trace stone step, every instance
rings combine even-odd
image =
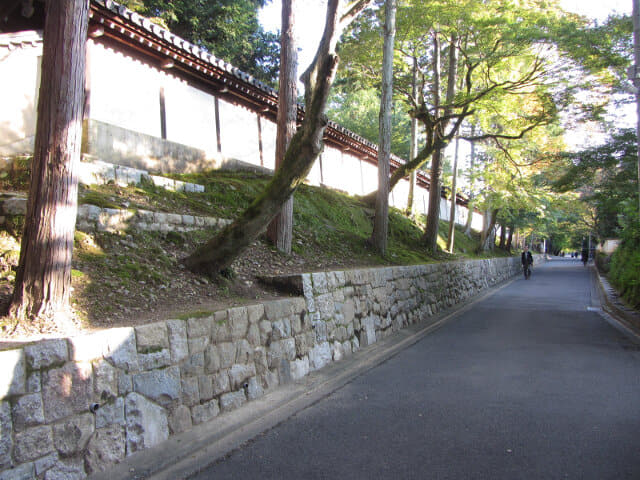
[[[87,232],[120,232],[130,228],[142,231],[157,231],[161,232],[178,231],[182,232],[208,228],[222,228],[231,223],[230,219],[149,211],[140,209],[121,209],[103,208],[89,204],[83,204],[78,206],[76,229]],[[0,225],[5,225],[6,216],[26,215],[26,196],[5,193],[0,195]]]
[[[120,186],[126,186],[130,184],[138,185],[144,180],[148,181],[159,187],[172,191],[179,191],[199,193],[203,193],[205,189],[203,185],[180,181],[165,177],[155,175],[151,175],[148,171],[114,164],[95,159],[85,155],[80,163],[80,167],[78,173],[79,182],[86,185],[97,184],[107,184],[112,182]]]

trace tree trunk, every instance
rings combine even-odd
[[[321,41],[313,61],[302,77],[305,85],[305,101],[306,113],[301,126],[292,138],[281,166],[264,190],[234,222],[199,248],[184,261],[186,266],[193,271],[214,276],[229,266],[265,229],[285,201],[292,195],[299,184],[303,182],[322,149],[324,132],[328,122],[325,112],[328,97],[338,64],[336,45],[344,28],[365,8],[374,0],[361,0],[353,3],[347,12],[340,14],[340,0],[328,0],[325,27]]]
[[[388,235],[388,218],[389,180],[391,145],[391,117],[393,89],[393,53],[395,33],[395,15],[396,9],[395,0],[385,0],[385,13],[381,101],[379,119],[379,133],[380,139],[378,153],[378,190],[372,236],[372,242],[375,248],[382,256],[386,255]]]
[[[447,249],[451,254],[454,251],[456,206],[457,184],[457,170],[459,151],[459,138],[456,136],[455,146],[454,159],[451,194],[451,198],[448,239],[447,244]]]
[[[82,113],[84,101],[84,83],[89,0],[47,1],[46,8],[42,70],[37,115],[36,133],[28,202],[19,263],[10,313],[18,319],[33,319],[37,317],[52,319],[63,329],[69,327],[71,272],[71,265],[77,207],[77,165],[80,160],[82,129]]]
[[[429,199],[426,226],[424,237],[425,244],[428,251],[433,252],[437,252],[437,242],[440,202],[441,188],[440,182],[442,169],[441,154],[441,149],[436,149],[432,155],[432,160],[430,172]],[[440,77],[441,63],[439,34],[435,31],[433,41],[433,101],[435,116],[438,116],[440,104]]]
[[[436,252],[440,214],[440,203],[442,184],[442,161],[444,145],[440,145],[433,151],[432,160],[429,193],[429,202],[427,222],[424,238],[427,250],[431,252]],[[451,37],[448,71],[447,76],[447,89],[445,99],[446,106],[442,114],[445,118],[451,114],[451,105],[455,92],[457,57],[457,37],[455,33]],[[436,117],[440,117],[440,45],[438,34],[434,33],[434,109]],[[440,123],[434,136],[441,141],[445,135],[446,124]]]
[[[473,218],[474,208],[473,204],[474,194],[473,187],[474,189],[474,178],[475,156],[475,143],[473,140],[471,143],[470,156],[470,161],[469,172],[470,176],[469,185],[469,197],[467,206],[468,210],[468,215],[464,234],[471,238],[471,231]],[[475,131],[475,126],[472,125],[471,130],[471,135],[474,135]]]
[[[410,141],[410,161],[414,160],[417,154],[418,146],[417,126],[418,122],[416,118],[412,116],[411,120]],[[413,209],[416,181],[416,171],[412,170],[409,177],[409,189],[407,203],[406,214],[411,216]],[[412,82],[412,95],[414,99],[416,95],[418,76],[417,58],[414,55],[413,59]]]
[[[505,249],[506,237],[506,228],[503,224],[500,229],[501,231],[500,233],[499,248],[504,250]]]
[[[511,252],[512,248],[512,242],[513,240],[514,228],[512,224],[509,228],[509,232],[507,238],[506,247],[506,251]]]
[[[486,252],[493,249],[491,247],[491,242],[494,238],[492,234],[496,223],[497,214],[499,210],[497,208],[492,210],[488,210],[485,214],[485,223],[486,225],[481,234],[480,252]]]
[[[288,145],[296,130],[297,116],[297,53],[294,34],[294,0],[282,0],[282,20],[279,87],[277,122],[276,151],[275,165],[276,169],[281,168]],[[286,200],[281,209],[269,226],[267,233],[268,237],[278,250],[287,254],[291,253],[293,229],[293,195]]]

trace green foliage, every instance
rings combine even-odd
[[[626,211],[624,215],[623,226],[621,237],[622,241],[621,244],[612,256],[611,260],[609,276],[612,283],[618,290],[623,298],[632,306],[640,309],[640,220],[638,220],[638,211],[634,201],[630,201],[626,206]]]
[[[379,90],[372,88],[353,89],[349,84],[337,85],[334,89],[333,97],[329,104],[328,115],[332,120],[375,144],[379,143],[379,125],[378,121],[380,106]],[[406,104],[397,101],[393,103],[391,151],[402,158],[408,158],[410,146],[410,119],[406,112]]]
[[[629,198],[637,198],[638,193],[637,164],[637,142],[635,132],[631,130],[623,130],[612,135],[608,142],[602,145],[578,152],[565,154],[562,159],[565,163],[565,168],[552,184],[555,190],[561,192],[576,190],[582,193],[583,200],[594,209],[595,219],[595,231],[600,238],[616,237],[621,233],[620,213],[624,210],[623,206]]]
[[[258,20],[258,11],[268,0],[124,0],[122,3],[143,15],[150,17],[177,35],[209,51],[217,57],[223,59],[267,84],[276,85],[279,67],[279,40],[276,34],[264,31]]]

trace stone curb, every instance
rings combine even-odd
[[[625,305],[620,301],[616,290],[610,284],[606,278],[602,276],[596,267],[592,266],[594,272],[598,281],[597,283],[603,300],[602,304],[604,310],[625,326],[633,331],[636,335],[640,335],[640,312],[631,309]]]

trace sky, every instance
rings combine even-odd
[[[326,0],[297,0],[295,4],[296,26],[296,39],[300,50],[299,55],[299,71],[303,71],[311,62],[321,35],[325,17]],[[600,21],[604,20],[610,13],[630,13],[632,8],[632,0],[559,0],[562,7],[568,11],[582,14]],[[281,0],[273,0],[260,11],[260,21],[265,29],[274,32],[279,31],[281,22]]]

